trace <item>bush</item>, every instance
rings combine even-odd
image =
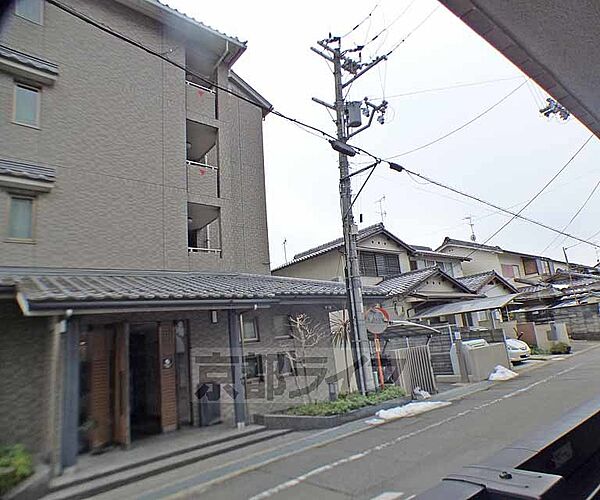
[[[571,351],[571,346],[563,342],[558,342],[554,344],[553,344],[551,348],[550,349],[550,353],[553,354],[569,354]]]
[[[290,415],[313,416],[329,416],[347,413],[353,410],[365,407],[379,404],[383,402],[402,397],[405,395],[404,391],[400,388],[396,386],[388,386],[381,391],[364,396],[359,393],[353,393],[345,395],[341,395],[334,401],[310,403],[288,409],[284,413]]]
[[[21,444],[0,448],[0,496],[6,493],[20,482],[33,474],[33,462],[30,455]]]

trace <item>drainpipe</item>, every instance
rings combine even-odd
[[[228,54],[229,52],[229,41],[225,40],[225,47],[224,51],[213,67],[212,72],[215,72],[224,60]]]

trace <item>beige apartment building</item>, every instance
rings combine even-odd
[[[41,0],[17,0],[0,32],[0,406],[11,411],[0,411],[0,444],[23,443],[57,473],[77,463],[78,454],[121,446],[126,448],[139,437],[219,421],[239,427],[252,422],[254,415],[304,402],[305,397],[272,392],[272,380],[294,387],[296,369],[285,361],[296,348],[289,317],[307,313],[315,323],[328,325],[328,310],[345,307],[345,288],[342,283],[270,277],[263,160],[262,122],[272,106],[231,68],[247,45],[153,0],[64,0],[65,9]],[[207,386],[212,394],[212,418],[203,413]],[[324,382],[314,392],[313,399],[328,398],[330,388]],[[380,290],[366,289],[366,300],[378,300]],[[325,369],[330,376],[336,367],[325,357]],[[331,349],[331,341],[325,337],[318,348]]]

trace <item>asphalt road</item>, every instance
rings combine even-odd
[[[543,425],[557,420],[565,412],[595,397],[600,397],[600,349],[594,349],[560,361],[545,362],[532,370],[522,370],[518,378],[489,386],[484,390],[453,401],[451,405],[416,417],[396,420],[335,441],[275,460],[254,469],[248,467],[248,455],[242,453],[245,469],[233,477],[229,476],[225,481],[206,483],[195,482],[188,469],[185,473],[173,471],[165,478],[155,477],[120,492],[116,490],[105,496],[115,498],[133,497],[160,498],[253,499],[313,498],[326,499],[351,498],[408,499],[438,483],[443,476],[456,471],[462,466],[478,462]],[[229,469],[235,471],[236,463],[234,459]]]

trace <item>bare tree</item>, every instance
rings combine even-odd
[[[307,314],[301,313],[289,318],[291,329],[291,336],[294,340],[295,350],[291,350],[286,353],[292,365],[292,369],[298,388],[298,371],[301,370],[304,381],[304,385],[309,403],[313,402],[310,394],[307,368],[306,363],[310,350],[318,346],[325,338],[329,337],[328,331],[321,325],[313,321]]]

